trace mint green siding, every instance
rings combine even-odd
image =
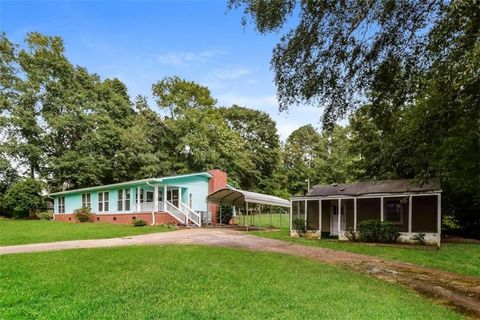
[[[166,180],[167,185],[180,186],[187,189],[186,191],[182,191],[181,200],[187,205],[189,205],[189,197],[192,193],[192,209],[196,211],[207,211],[207,207],[206,198],[208,195],[208,183],[209,179],[207,177],[199,176],[190,176],[176,179],[172,179]]]
[[[92,213],[131,213],[137,211],[137,187],[141,187],[145,191],[154,191],[154,187],[144,183],[140,184],[127,186],[117,186],[110,188],[107,186],[101,187],[101,190],[89,191],[79,191],[77,192],[73,190],[66,194],[54,196],[54,212],[59,214],[58,207],[58,198],[62,196],[65,198],[65,214],[71,214],[77,209],[82,207],[82,193],[89,193],[91,201],[91,209]],[[175,188],[180,188],[180,193],[179,197],[182,202],[188,206],[190,203],[190,194],[192,199],[192,209],[198,211],[207,211],[206,198],[208,194],[208,185],[209,177],[198,175],[193,175],[175,178],[170,178],[157,182],[159,194],[163,194],[165,185],[168,189]],[[125,210],[118,212],[118,198],[119,190],[130,189],[130,211]],[[109,191],[109,211],[98,212],[98,196],[99,192],[106,192]]]

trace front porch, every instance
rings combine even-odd
[[[307,236],[317,238],[334,237],[340,240],[348,240],[345,235],[346,231],[357,231],[358,224],[366,220],[374,220],[387,221],[395,225],[400,233],[399,242],[411,242],[414,235],[424,232],[426,243],[440,245],[441,223],[441,193],[426,193],[424,194],[385,194],[381,195],[345,196],[341,197],[337,196],[299,197],[292,198],[291,205],[291,211],[292,219],[301,219],[305,221]],[[291,234],[296,234],[290,225]]]

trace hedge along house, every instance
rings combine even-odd
[[[219,189],[226,187],[227,183],[227,173],[216,169],[210,171],[190,174],[138,180],[53,193],[49,195],[54,199],[54,219],[60,221],[76,221],[73,214],[75,210],[84,207],[90,208],[93,215],[93,222],[131,223],[132,220],[141,219],[152,225],[174,223],[200,226],[205,223],[216,222],[217,206],[206,202],[207,195]]]
[[[372,182],[362,182],[347,184],[319,185],[314,187],[304,196],[291,197],[291,220],[298,218],[305,221],[308,236],[321,238],[322,236],[337,237],[341,240],[348,240],[345,235],[346,231],[357,231],[358,224],[366,220],[373,220],[388,221],[395,225],[400,233],[399,242],[410,242],[415,234],[424,233],[427,243],[440,245],[441,225],[441,189],[438,181],[430,181],[424,184],[420,185],[411,180],[387,180]],[[290,224],[291,235],[295,235],[295,232]]]

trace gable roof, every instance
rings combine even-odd
[[[421,184],[412,179],[404,179],[400,180],[388,180],[365,182],[359,182],[344,184],[320,185],[316,185],[307,192],[306,196],[335,196],[340,195],[357,196],[370,194],[399,193],[409,193],[436,192],[440,192],[442,191],[438,180],[431,180]]]
[[[102,190],[119,187],[130,186],[149,182],[150,183],[160,183],[166,180],[170,180],[189,177],[196,176],[201,176],[209,178],[213,177],[207,172],[200,172],[196,173],[186,174],[170,176],[154,178],[149,178],[124,182],[117,183],[105,185],[96,186],[84,188],[68,190],[59,192],[51,193],[48,195],[51,196],[62,195],[74,193],[91,191]]]
[[[253,192],[236,189],[227,187],[227,188],[220,189],[212,193],[207,196],[207,201],[212,202],[218,204],[234,206],[244,205],[246,202],[276,206],[285,207],[290,207],[290,201],[274,196]]]

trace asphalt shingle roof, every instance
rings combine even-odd
[[[365,182],[359,182],[344,184],[316,185],[307,192],[306,196],[330,196],[343,195],[356,196],[369,194],[386,193],[417,193],[433,191],[440,191],[441,189],[440,184],[438,180],[431,180],[422,184],[420,184],[412,179],[405,179],[403,180],[389,180]]]

